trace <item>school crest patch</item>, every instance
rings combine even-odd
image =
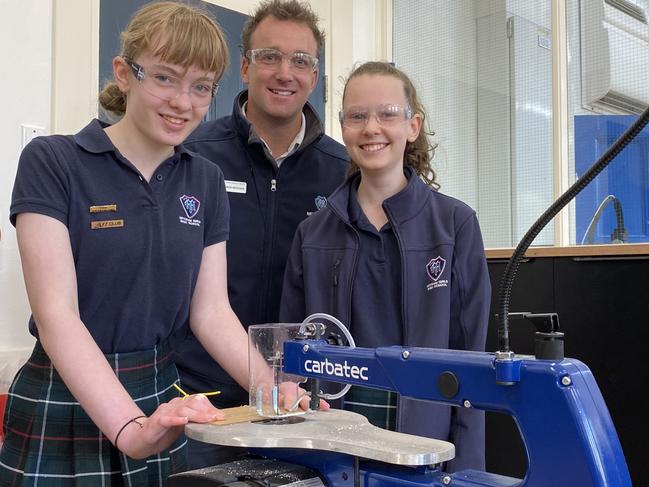
[[[179,219],[180,223],[192,226],[199,227],[201,226],[201,220],[195,218],[199,211],[201,203],[195,196],[182,195],[179,199],[181,203],[183,209],[186,216],[179,215]]]
[[[200,201],[196,197],[184,195],[180,197],[180,201],[187,217],[191,219],[198,213],[200,206]]]
[[[325,196],[317,195],[315,199],[315,203],[317,210],[321,210],[327,206],[327,199]]]
[[[430,260],[426,266],[426,268],[428,275],[433,281],[437,281],[442,274],[444,270],[446,264],[446,260],[440,256]]]
[[[325,196],[319,195],[314,198],[314,202],[316,207],[316,211],[318,211],[326,207],[327,205],[327,199]],[[307,217],[311,215],[316,212],[311,211],[307,211],[306,214]]]
[[[432,282],[428,283],[427,290],[435,289],[441,287],[448,287],[448,279],[440,279],[444,272],[446,265],[446,259],[442,258],[441,256],[437,256],[429,261],[426,265],[426,271],[428,275]]]

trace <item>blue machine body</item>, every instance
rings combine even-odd
[[[511,360],[497,360],[492,353],[402,347],[396,346],[371,349],[332,346],[321,340],[297,340],[284,343],[284,372],[303,376],[397,392],[406,397],[433,401],[459,407],[469,407],[508,414],[513,417],[519,429],[527,453],[528,469],[524,479],[515,479],[494,474],[469,470],[448,474],[435,467],[406,468],[365,462],[360,470],[362,486],[484,486],[602,486],[624,487],[632,485],[620,443],[604,400],[593,376],[587,366],[576,360],[567,358],[560,361],[540,360],[533,357],[516,357]],[[278,451],[275,456],[318,469],[333,487],[353,486],[351,476],[342,474],[353,460],[337,453]],[[441,375],[453,376],[456,387],[449,390],[439,386]]]

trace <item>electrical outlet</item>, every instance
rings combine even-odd
[[[42,136],[46,134],[45,128],[31,125],[21,124],[22,134],[22,143],[21,148],[23,148],[34,138],[38,136]]]

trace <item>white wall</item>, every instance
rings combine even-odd
[[[87,124],[89,120],[97,115],[99,47],[99,0],[54,0],[53,39],[53,70],[52,129],[53,133],[66,134],[76,133]]]
[[[0,242],[0,350],[26,346],[33,342],[27,331],[27,321],[29,317],[29,308],[24,288],[14,228],[10,224],[8,220],[11,193],[19,155],[22,147],[22,125],[41,127],[48,134],[51,129],[52,54],[52,2],[48,0],[0,0],[0,10],[2,14],[2,27],[0,31],[0,53],[5,62],[6,70],[1,82],[3,97],[3,114],[0,118],[0,151],[0,228],[2,235]]]
[[[373,60],[392,61],[392,0],[354,0],[350,1],[330,0],[331,6],[331,14],[327,42],[331,49],[327,53],[327,62],[331,69],[328,73],[329,83],[329,95],[327,132],[333,137],[342,142],[342,137],[338,120],[338,113],[342,106],[342,94],[346,78],[357,63]]]

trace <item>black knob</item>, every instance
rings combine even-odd
[[[459,380],[453,372],[447,371],[443,371],[438,377],[437,382],[437,386],[440,393],[444,398],[450,399],[456,396],[459,391]]]

